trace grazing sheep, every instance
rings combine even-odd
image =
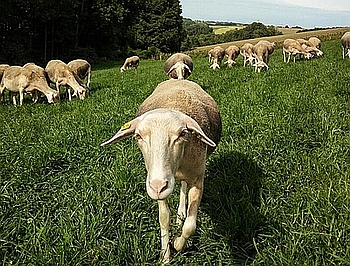
[[[265,66],[268,70],[268,63],[271,55],[274,51],[276,44],[268,41],[259,41],[258,43],[253,46],[253,55],[256,61],[254,65],[252,66],[255,66],[255,71],[260,72]]]
[[[250,43],[245,43],[240,49],[240,54],[242,55],[244,62],[244,66],[246,66],[246,63],[249,62],[250,66],[251,64],[252,66],[255,59],[253,55],[253,47],[254,45]]]
[[[185,54],[181,53],[176,53],[169,57],[166,61],[164,65],[164,69],[170,80],[171,78],[176,79],[180,79],[178,80],[186,79],[190,76],[193,70],[193,62],[191,57]]]
[[[350,32],[346,32],[346,34],[345,32],[341,39],[341,43],[343,48],[343,60],[347,55],[350,59]]]
[[[225,54],[228,58],[228,59],[225,63],[228,67],[232,67],[233,64],[236,64],[235,59],[239,56],[240,52],[240,48],[235,45],[232,45],[225,49]]]
[[[34,71],[40,78],[44,80],[49,84],[49,79],[46,72],[43,68],[39,66],[34,63],[26,63],[23,67],[31,71]],[[36,103],[39,97],[38,94],[38,90],[34,90],[31,94],[32,94],[32,98],[34,103]]]
[[[59,102],[60,98],[58,92],[50,88],[45,80],[40,77],[36,72],[23,67],[17,66],[10,66],[4,71],[0,86],[0,96],[4,91],[6,89],[15,94],[13,95],[13,102],[16,106],[16,94],[19,93],[20,99],[20,105],[22,105],[24,93],[28,93],[33,94],[34,90],[38,90],[46,96],[49,103],[55,103]]]
[[[209,95],[197,84],[191,81],[170,79],[158,85],[151,95],[143,102],[139,108],[135,119],[125,124],[112,138],[100,145],[111,144],[126,137],[134,135],[143,155],[147,172],[146,186],[148,195],[153,199],[158,200],[161,235],[161,256],[163,262],[168,262],[170,258],[169,227],[170,223],[170,212],[167,200],[174,188],[175,181],[181,182],[181,188],[177,222],[181,223],[184,219],[181,235],[174,238],[173,245],[176,251],[184,250],[187,239],[195,232],[197,213],[203,191],[203,186],[206,158],[213,152],[221,137],[221,119],[217,105],[213,98]],[[188,207],[186,213],[186,195],[188,185]]]
[[[0,82],[1,84],[2,77],[5,70],[5,69],[9,67],[9,65],[7,64],[0,64]],[[5,94],[3,94],[2,99],[2,101],[5,101]]]
[[[220,69],[220,65],[225,55],[225,51],[222,47],[218,46],[216,46],[216,47],[210,50],[209,53],[209,59],[213,64],[209,67],[214,69]]]
[[[67,64],[70,68],[78,83],[82,86],[88,88],[90,88],[91,74],[91,67],[90,63],[85,60],[81,59],[77,59],[71,61]],[[88,83],[84,84],[83,80],[87,77],[87,82]]]
[[[322,48],[321,47],[321,40],[319,38],[315,37],[310,37],[308,41],[310,44],[310,46],[316,47],[318,49]]]
[[[136,69],[139,65],[140,59],[138,56],[131,56],[133,57],[126,58],[124,63],[122,67],[120,69],[121,72],[125,72],[128,69],[132,67]]]
[[[51,82],[54,83],[58,92],[60,91],[60,86],[67,86],[68,95],[69,97],[69,101],[71,101],[72,96],[70,90],[71,87],[74,91],[73,97],[74,96],[78,96],[82,101],[85,97],[86,91],[86,89],[78,83],[75,77],[70,68],[67,64],[60,60],[52,60],[50,61],[49,61],[45,68],[45,72],[46,71]]]
[[[311,58],[311,54],[305,50],[302,46],[297,40],[291,39],[285,39],[283,45],[283,58],[284,62],[289,62],[292,55],[294,57],[293,60],[295,63],[296,59],[296,55],[300,54],[304,56],[304,58],[309,59]],[[286,54],[288,54],[288,59],[286,58]]]

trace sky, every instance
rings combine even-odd
[[[289,27],[298,26],[305,28],[346,26],[350,26],[350,0],[216,0],[180,0],[182,7],[182,16],[194,20],[207,20],[233,22],[249,24],[253,22],[260,22],[266,25],[283,26],[289,25]]]

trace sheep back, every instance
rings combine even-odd
[[[139,116],[149,111],[160,108],[164,108],[177,110],[191,117],[198,123],[206,135],[217,144],[221,137],[222,126],[220,114],[218,107],[214,99],[197,84],[194,82],[186,80],[168,80],[159,84],[152,93],[140,106],[137,112],[136,116]],[[212,153],[216,149],[208,146],[208,154]]]

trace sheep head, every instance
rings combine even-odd
[[[171,67],[167,74],[168,76],[172,78],[176,78],[180,80],[186,79],[191,73],[191,70],[187,64],[183,62],[177,62]],[[172,73],[175,69],[176,75]]]
[[[197,138],[207,145],[214,147],[217,145],[207,137],[195,120],[181,112],[175,110],[165,109],[156,109],[147,112],[127,123],[109,140],[101,144],[101,146],[114,143],[128,136],[134,135],[138,145],[142,152],[147,170],[147,177],[146,186],[148,194],[152,199],[159,200],[166,199],[172,193],[175,182],[175,175],[178,170],[185,152],[187,145],[191,145]]]

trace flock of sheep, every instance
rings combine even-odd
[[[276,42],[270,42],[266,40],[262,40],[254,45],[250,43],[246,43],[240,48],[235,45],[232,45],[225,49],[219,46],[212,49],[208,52],[209,60],[212,64],[209,68],[219,69],[221,63],[226,55],[228,60],[224,63],[229,67],[236,63],[235,61],[239,55],[242,55],[245,67],[247,63],[255,67],[255,72],[260,72],[264,68],[268,69],[268,63],[273,52],[276,46]],[[320,49],[321,42],[317,37],[312,37],[308,40],[302,39],[285,39],[283,45],[283,54],[284,62],[289,62],[292,55],[295,63],[296,54],[302,56],[306,59],[322,56],[324,54]]]
[[[111,144],[130,136],[134,136],[143,155],[147,172],[146,187],[148,195],[158,202],[161,237],[161,258],[164,263],[169,262],[171,255],[171,246],[177,251],[183,250],[189,237],[195,232],[197,215],[203,191],[205,168],[205,162],[208,157],[215,149],[221,139],[222,124],[219,110],[215,100],[196,83],[187,79],[193,71],[193,63],[191,57],[182,53],[176,53],[169,57],[164,64],[164,70],[170,79],[159,84],[152,93],[139,107],[134,119],[124,124],[112,138],[104,142],[101,146]],[[4,66],[0,88],[1,95],[6,87],[13,95],[19,93],[22,102],[24,93],[30,93],[36,102],[37,98],[36,91],[40,92],[47,97],[48,102],[54,102],[59,101],[59,87],[66,84],[74,90],[74,95],[83,100],[90,83],[91,66],[84,60],[75,60],[67,64],[58,60],[51,60],[44,69],[32,63],[27,64],[22,67],[14,66]],[[209,52],[209,60],[213,69],[219,68],[224,56],[228,57],[227,66],[232,66],[240,53],[244,59],[244,65],[248,63],[256,68],[256,72],[268,66],[269,58],[273,52],[276,44],[265,41],[260,41],[256,45],[246,44],[240,48],[232,46],[225,50],[220,47],[216,47]],[[301,55],[307,59],[324,54],[320,50],[320,41],[315,37],[308,40],[285,40],[283,48],[284,61],[288,62],[291,56]],[[170,241],[169,229],[171,217],[167,199],[173,192],[175,181],[181,182],[180,199],[178,210],[177,223],[182,226],[181,234]],[[140,60],[136,55],[126,59],[124,64],[120,69],[121,73],[132,67],[137,68]],[[343,57],[350,56],[350,31],[342,37]],[[57,90],[50,89],[49,83],[54,83]],[[88,76],[87,85],[82,82]]]
[[[60,60],[52,60],[47,63],[45,69],[33,63],[28,63],[23,66],[11,66],[7,64],[0,64],[0,98],[2,95],[2,100],[5,100],[4,90],[8,90],[9,94],[12,98],[15,105],[17,104],[16,98],[19,93],[19,104],[22,105],[23,103],[24,94],[30,94],[34,103],[38,101],[40,93],[44,97],[46,97],[48,103],[56,103],[60,102],[60,86],[66,86],[69,99],[70,101],[74,95],[83,101],[89,88],[91,75],[91,65],[86,60],[80,59],[76,59],[67,64]],[[55,90],[50,87],[50,83],[55,84],[56,90]],[[87,82],[85,85],[84,80],[87,76]],[[72,96],[71,92],[71,88],[74,92]]]

